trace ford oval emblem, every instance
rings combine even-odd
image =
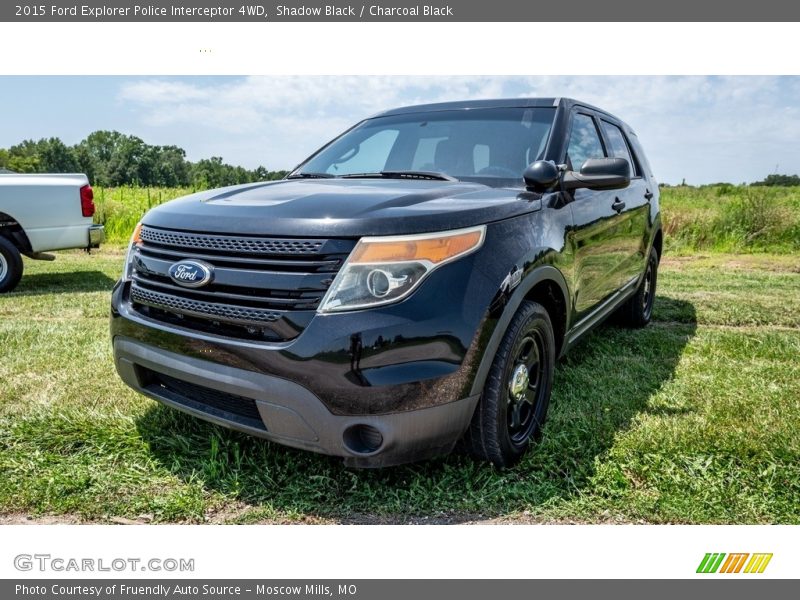
[[[168,272],[172,281],[181,286],[192,288],[198,288],[209,284],[213,279],[213,266],[203,262],[191,260],[183,260],[171,265]]]

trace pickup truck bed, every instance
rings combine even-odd
[[[97,247],[104,239],[103,226],[93,224],[94,207],[92,190],[85,174],[0,174],[0,293],[10,291],[17,284],[22,273],[21,254],[36,259],[53,258],[42,253],[54,250]]]

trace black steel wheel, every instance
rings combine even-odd
[[[555,361],[555,347],[552,323],[546,310],[538,303],[527,301],[522,304],[512,320],[495,356],[483,393],[465,438],[466,445],[471,454],[477,458],[488,461],[501,468],[513,466],[523,456],[531,441],[538,436],[545,421],[550,398]]]
[[[623,326],[638,328],[646,326],[651,321],[656,294],[659,259],[657,251],[652,248],[649,254],[645,272],[635,294],[621,307],[618,313],[618,319]]]

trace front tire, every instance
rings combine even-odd
[[[0,236],[0,293],[8,292],[14,289],[21,279],[23,271],[23,263],[21,255],[19,251],[7,238]]]
[[[500,468],[507,468],[517,463],[525,453],[532,439],[538,437],[545,420],[550,398],[555,362],[555,344],[552,323],[546,310],[539,303],[524,301],[514,316],[500,344],[491,367],[484,390],[465,438],[467,450],[477,459],[488,461]]]
[[[618,315],[620,324],[626,327],[639,328],[646,326],[651,321],[653,306],[655,301],[659,259],[658,254],[655,248],[651,248],[645,272],[636,292],[620,309]]]

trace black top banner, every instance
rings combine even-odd
[[[762,0],[755,2],[740,0],[673,0],[669,1],[623,0],[571,0],[567,3],[550,0],[431,0],[430,4],[416,3],[411,0],[380,0],[376,2],[359,2],[336,0],[290,0],[262,2],[247,0],[154,0],[134,4],[127,0],[85,0],[77,2],[69,0],[51,0],[45,3],[21,2],[0,2],[0,22],[133,22],[137,21],[150,22],[264,22],[269,21],[292,22],[396,21],[415,22],[659,22],[783,22],[800,20],[800,3],[783,0]]]

